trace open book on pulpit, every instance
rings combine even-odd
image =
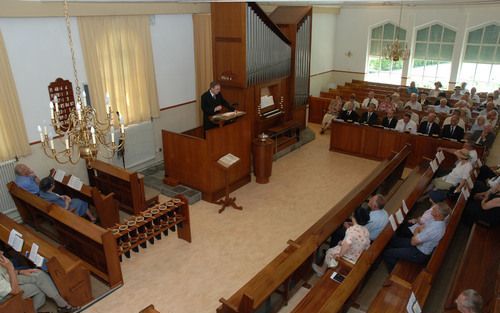
[[[222,166],[226,168],[228,168],[240,160],[238,157],[230,153],[229,153],[219,158],[217,162]]]

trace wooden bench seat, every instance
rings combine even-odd
[[[124,169],[98,160],[95,160],[88,163],[88,173],[90,185],[98,188],[104,194],[114,193],[114,197],[119,203],[121,209],[131,214],[138,214],[147,208],[158,203],[158,198],[159,192],[145,188],[144,183],[144,176],[136,172],[130,172]],[[146,189],[149,191],[146,196]]]
[[[474,224],[466,246],[465,251],[461,259],[446,300],[444,308],[445,312],[455,312],[455,300],[462,291],[468,289],[473,289],[479,292],[483,298],[484,304],[484,308],[483,312],[495,312],[495,306],[500,300],[500,247],[499,243],[500,233],[500,228],[487,228],[478,224]],[[496,307],[497,311],[500,307]]]
[[[50,238],[59,243],[68,250],[80,258],[88,269],[100,279],[107,283],[112,288],[117,286],[123,284],[123,280],[121,270],[116,241],[111,232],[100,227],[54,204],[48,202],[35,195],[28,192],[23,189],[18,187],[13,181],[8,184],[8,189],[24,222],[32,227],[36,230],[45,234]]]
[[[285,122],[277,126],[269,128],[268,131],[270,134],[271,139],[275,139],[275,149],[274,153],[278,152],[295,143],[300,140],[300,130],[301,124],[292,120],[291,121]]]
[[[369,178],[362,182],[348,194],[335,206],[299,237],[295,241],[288,241],[288,247],[275,258],[234,294],[228,299],[220,298],[221,305],[216,311],[220,313],[249,313],[254,312],[259,308],[270,298],[273,293],[279,293],[283,296],[280,304],[286,304],[292,291],[303,283],[311,274],[311,264],[316,250],[355,209],[362,202],[379,188],[388,179],[393,183],[392,174],[401,175],[401,169],[409,155],[409,147],[405,147],[391,159],[383,162],[373,171]],[[281,286],[283,290],[278,292]]]
[[[47,264],[48,272],[62,297],[73,306],[82,306],[93,300],[91,289],[89,270],[85,268],[82,261],[62,247],[57,247],[41,238],[23,225],[18,224],[5,215],[0,212],[0,241],[7,243],[11,230],[14,229],[23,235],[24,244],[21,254],[30,253],[31,247],[35,242],[39,247],[38,253],[47,260]]]
[[[23,299],[23,293],[22,290],[19,294],[13,295],[8,296],[7,299],[0,303],[0,312],[4,313],[35,313],[33,302],[31,298]]]
[[[95,208],[100,225],[104,228],[109,228],[120,222],[119,221],[118,202],[114,198],[114,193],[110,193],[105,196],[96,188],[85,184],[84,183],[80,191],[75,189],[67,185],[71,177],[70,175],[65,175],[61,182],[55,180],[55,187],[54,191],[60,194],[68,195],[72,198],[79,198]],[[51,170],[51,175],[55,175],[55,170]]]

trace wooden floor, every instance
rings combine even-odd
[[[288,239],[295,238],[302,233],[375,168],[378,162],[330,152],[328,148],[330,135],[318,135],[317,139],[273,163],[273,173],[270,184],[260,185],[253,182],[234,192],[238,205],[243,205],[244,211],[227,210],[221,214],[217,214],[218,206],[202,201],[191,207],[192,235],[193,242],[189,244],[175,238],[170,238],[123,262],[122,268],[126,285],[85,311],[90,313],[137,312],[151,303],[161,313],[214,313],[220,297],[229,297],[284,248]],[[315,132],[319,133],[319,125],[310,125]]]

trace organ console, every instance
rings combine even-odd
[[[293,119],[305,128],[305,105],[308,99],[309,86],[312,7],[280,7],[269,16],[255,3],[227,3],[215,2],[211,4],[212,20],[212,37],[214,78],[221,82],[223,95],[230,102],[236,102],[240,104],[239,110],[246,111],[249,117],[252,137]],[[267,101],[261,105],[262,96],[272,96],[273,101]],[[292,16],[293,20],[286,20],[286,16]]]

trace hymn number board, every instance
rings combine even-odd
[[[72,84],[69,80],[64,80],[61,78],[57,78],[55,81],[50,83],[48,87],[49,93],[50,101],[54,101],[53,100],[56,95],[58,99],[59,113],[59,121],[62,129],[66,132],[68,125],[68,120],[71,110],[75,108],[75,104],[73,91]]]

